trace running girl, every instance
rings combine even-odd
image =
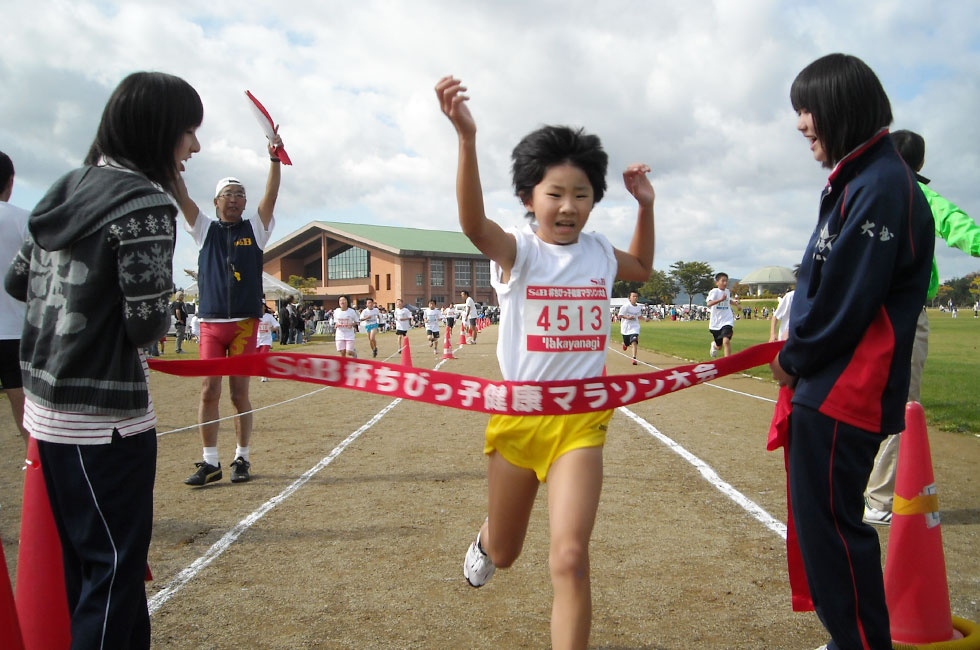
[[[347,296],[341,296],[338,300],[338,308],[334,310],[334,328],[336,348],[342,358],[349,356],[356,358],[355,341],[356,328],[359,318],[357,311],[349,307]]]
[[[615,250],[602,234],[583,232],[591,211],[606,189],[607,156],[596,136],[566,127],[546,126],[525,136],[513,151],[513,179],[517,196],[534,222],[523,227],[505,230],[485,215],[475,142],[476,126],[466,103],[465,88],[453,77],[443,77],[435,87],[441,108],[457,130],[458,142],[457,201],[461,228],[478,249],[491,259],[491,282],[500,300],[501,315],[497,354],[504,380],[541,381],[601,376],[610,331],[609,298],[614,280],[646,281],[653,269],[655,193],[645,174],[650,170],[643,164],[630,165],[623,174],[625,184],[640,206],[629,252]],[[550,570],[554,593],[551,626],[552,645],[556,648],[585,648],[591,628],[589,543],[599,501],[602,479],[602,448],[612,410],[565,416],[491,416],[484,451],[488,455],[489,515],[465,556],[464,577],[475,588],[487,583],[496,567],[510,567],[522,550],[531,511],[539,485],[547,480],[550,533]],[[568,319],[565,302],[528,296],[531,284],[544,287],[586,289],[590,297],[576,306],[594,318]],[[557,351],[566,346],[546,346],[569,336],[594,338],[598,349],[592,352]]]
[[[372,357],[377,357],[378,349],[377,351],[376,335],[379,328],[379,311],[376,307],[373,299],[367,297],[365,309],[361,311],[360,317],[360,321],[364,323],[366,331],[372,351]]]

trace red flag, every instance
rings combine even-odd
[[[249,105],[255,116],[270,142],[274,139],[277,129],[278,128],[268,112],[255,96],[247,90],[244,92],[250,101]],[[283,164],[292,165],[291,161],[283,146],[279,145],[276,149],[276,153]]]

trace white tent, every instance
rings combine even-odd
[[[292,296],[298,301],[302,300],[302,292],[299,290],[279,280],[267,273],[263,272],[263,292],[267,300],[280,300]],[[183,290],[186,297],[198,297],[198,282],[194,282]]]

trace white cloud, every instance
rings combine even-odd
[[[768,1],[694,3],[550,1],[467,4],[447,1],[330,3],[241,3],[222,0],[190,8],[150,2],[17,2],[7,8],[2,83],[0,147],[14,158],[19,173],[13,203],[33,204],[56,177],[79,163],[86,152],[105,101],[115,84],[129,71],[154,68],[182,76],[199,90],[205,105],[201,152],[190,161],[185,177],[192,194],[208,213],[215,180],[230,174],[243,177],[255,201],[267,171],[263,139],[244,101],[243,90],[255,92],[277,120],[295,166],[284,168],[275,239],[314,219],[455,228],[455,137],[437,108],[432,87],[442,74],[454,73],[468,84],[479,131],[480,162],[488,214],[507,225],[520,223],[523,212],[509,185],[510,150],[523,134],[543,123],[580,124],[601,137],[610,156],[609,190],[590,221],[620,247],[627,245],[636,206],[622,187],[619,172],[628,162],[648,161],[657,193],[657,269],[679,260],[703,260],[738,277],[764,264],[795,264],[810,234],[825,176],[797,132],[787,93],[793,77],[805,65],[826,52],[843,51],[863,57],[878,73],[893,102],[896,127],[917,130],[928,140],[926,173],[937,189],[974,216],[980,215],[980,130],[973,116],[980,114],[980,5],[968,1],[943,3],[924,14],[921,7],[885,2],[788,3]],[[980,269],[979,262],[938,243],[937,254],[944,279]],[[174,268],[195,267],[197,254],[188,235],[180,234]]]

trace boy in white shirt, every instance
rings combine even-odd
[[[785,340],[788,338],[789,324],[789,317],[794,294],[796,290],[791,290],[784,295],[779,302],[771,317],[770,342],[778,340]],[[779,321],[778,337],[776,322]]]
[[[639,320],[642,314],[642,308],[637,304],[638,298],[638,293],[634,291],[629,294],[629,303],[620,308],[618,314],[620,321],[620,326],[623,343],[623,350],[625,351],[632,346],[632,364],[637,365],[637,358],[638,339],[640,331],[640,324]]]
[[[437,345],[439,338],[439,333],[440,322],[443,318],[442,311],[437,308],[435,300],[430,300],[428,309],[425,310],[424,315],[426,326],[426,332],[428,339],[428,346],[433,349],[434,355],[437,351]]]
[[[709,349],[711,358],[717,357],[718,349],[723,349],[726,357],[731,354],[731,346],[730,341],[733,336],[734,316],[730,302],[739,305],[739,298],[731,298],[731,294],[727,287],[729,278],[726,273],[720,272],[715,275],[716,288],[711,290],[707,296],[706,305],[710,310],[709,332],[714,337]]]
[[[404,307],[404,301],[399,297],[396,301],[396,308],[393,315],[396,332],[398,348],[399,352],[402,348],[404,343],[404,339],[411,328],[412,315],[410,310]]]

